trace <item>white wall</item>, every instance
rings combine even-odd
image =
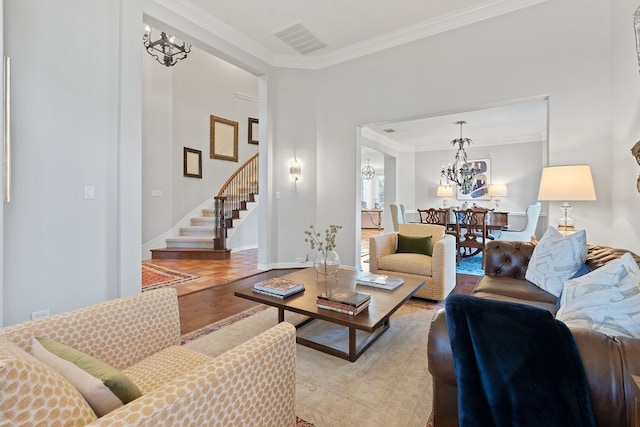
[[[248,143],[248,117],[258,118],[258,79],[253,75],[194,47],[186,59],[169,68],[157,63],[149,54],[143,54],[143,190],[143,242],[147,242],[168,231],[195,208],[208,199],[213,203],[213,197],[233,172],[258,151],[258,145]],[[238,122],[238,162],[210,158],[210,114]],[[202,154],[203,179],[185,177],[183,173],[183,147],[200,150]],[[152,197],[152,191],[162,191],[162,197]],[[257,245],[257,235],[254,239],[249,244]]]
[[[119,85],[123,76],[120,67],[118,47],[121,41],[120,8],[111,1],[101,0],[86,2],[63,0],[55,2],[33,0],[17,1],[4,1],[5,52],[12,57],[13,201],[4,206],[4,324],[10,324],[29,319],[30,312],[47,309],[53,313],[101,301],[126,292],[119,279],[125,272],[120,263],[122,239],[114,224],[127,228],[132,223],[120,222],[120,209],[128,204],[118,191],[120,146],[133,129],[122,127],[119,119],[121,111]],[[95,199],[85,199],[85,186],[95,187]],[[135,190],[136,181],[125,183]]]
[[[633,28],[633,14],[640,5],[636,0],[616,0],[611,2],[612,25],[611,30],[612,96],[612,132],[601,142],[611,147],[612,151],[611,162],[608,166],[612,174],[611,200],[613,208],[608,222],[612,224],[610,239],[612,246],[631,249],[640,254],[640,229],[638,222],[640,207],[640,194],[636,188],[636,181],[640,173],[640,168],[629,150],[640,138],[640,67],[637,58]]]

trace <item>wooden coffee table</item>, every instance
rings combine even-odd
[[[332,277],[324,281],[317,281],[316,271],[312,268],[307,268],[281,277],[304,283],[306,291],[286,298],[280,299],[253,292],[251,287],[234,292],[236,296],[278,308],[278,322],[285,322],[285,311],[302,314],[308,318],[296,325],[298,330],[297,343],[353,362],[383,333],[389,328],[390,318],[392,314],[424,285],[424,281],[405,278],[403,285],[391,291],[360,285],[355,285],[356,276],[360,273],[352,270],[340,269],[336,280]],[[328,287],[334,287],[354,289],[371,295],[371,301],[367,309],[357,315],[352,316],[317,307],[316,299],[318,295],[325,291]],[[348,351],[344,351],[317,341],[302,337],[300,333],[303,327],[311,322],[317,320],[325,321],[348,328]],[[367,337],[358,343],[356,337],[357,330],[367,332]]]

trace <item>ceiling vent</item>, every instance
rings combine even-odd
[[[396,131],[396,130],[392,128],[387,128],[389,129],[383,129],[384,132],[389,133],[395,133]]]
[[[327,46],[316,36],[300,23],[295,23],[274,33],[275,36],[294,49],[301,54],[305,55],[325,47]]]

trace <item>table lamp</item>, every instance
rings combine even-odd
[[[437,192],[437,197],[439,197],[443,198],[443,207],[446,208],[447,200],[448,197],[452,197],[453,195],[453,187],[450,185],[438,185]]]
[[[563,166],[546,167],[543,170],[539,189],[538,200],[543,201],[563,201],[561,208],[562,215],[558,220],[558,229],[568,231],[575,229],[575,221],[570,215],[572,208],[568,201],[585,201],[596,200],[596,196],[590,166],[586,165],[569,165]]]
[[[500,197],[507,197],[508,193],[506,184],[490,184],[488,187],[488,195],[493,199],[495,204],[496,210],[499,208],[500,201]]]

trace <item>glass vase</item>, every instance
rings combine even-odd
[[[314,262],[314,267],[317,273],[317,278],[320,282],[320,280],[325,280],[332,276],[337,280],[337,275],[340,264],[340,258],[337,252],[331,250],[329,251],[320,251]]]

